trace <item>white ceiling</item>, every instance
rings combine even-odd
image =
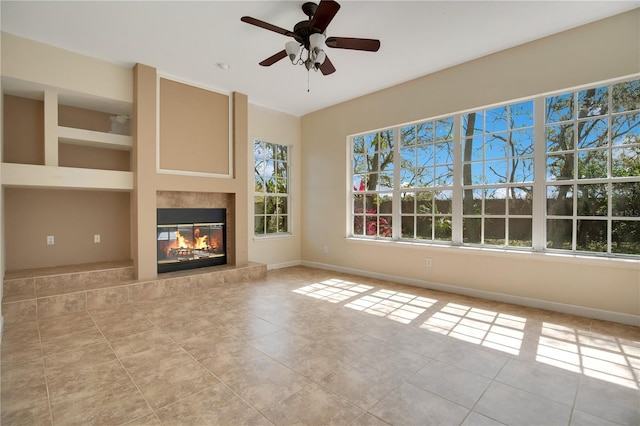
[[[240,18],[246,15],[289,29],[306,18],[300,7],[304,1],[91,1],[1,1],[1,25],[3,31],[129,67],[138,62],[157,68],[161,74],[213,89],[246,93],[250,102],[298,116],[498,51],[629,10],[640,6],[640,1],[340,1],[342,7],[327,29],[327,36],[377,38],[381,40],[381,49],[376,53],[327,48],[327,52],[338,72],[328,76],[307,71],[301,66],[293,66],[286,58],[270,67],[261,67],[257,63],[281,50],[290,38],[241,22]],[[215,65],[222,62],[231,66],[226,72]],[[310,90],[307,94],[307,77]]]

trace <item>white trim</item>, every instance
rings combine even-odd
[[[291,233],[276,233],[272,234],[262,234],[253,236],[253,242],[268,242],[276,240],[280,240],[293,239],[297,237],[297,236]]]
[[[273,270],[286,268],[298,266],[301,266],[303,262],[301,260],[297,260],[295,261],[291,261],[273,264],[267,264],[267,270]]]
[[[234,179],[233,158],[233,140],[234,136],[233,119],[233,98],[231,92],[223,91],[161,73],[157,73],[156,78],[156,173],[200,177],[221,178],[230,179]],[[160,168],[160,79],[169,80],[212,92],[224,95],[228,97],[228,130],[228,173],[224,174],[167,169]]]
[[[473,297],[529,307],[554,311],[596,319],[609,321],[636,326],[640,326],[640,316],[579,306],[499,293],[425,281],[373,272],[308,261],[302,261],[300,265],[310,267],[388,281],[407,285]]]

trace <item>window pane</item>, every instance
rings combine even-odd
[[[608,88],[604,86],[603,87],[593,88],[581,91],[578,94],[578,98],[579,118],[597,116],[606,114],[608,111]]]
[[[612,145],[633,144],[640,143],[640,113],[635,113],[633,114],[624,114],[614,117],[612,122],[611,137]]]
[[[423,145],[434,142],[434,135],[433,137],[434,129],[434,122],[424,122],[426,123],[421,123],[416,126],[417,138],[417,143]],[[443,131],[440,129],[441,133]]]
[[[477,161],[482,160],[483,156],[483,138],[480,136],[472,138],[465,139],[464,144],[463,161]]]
[[[485,150],[485,158],[488,159],[505,158],[507,154],[506,150],[507,146],[506,139],[507,141],[507,133],[498,133],[500,134],[490,135],[486,137]]]
[[[377,216],[366,216],[366,225],[365,234],[368,236],[376,236],[377,234]]]
[[[276,232],[284,233],[288,232],[288,217],[286,216],[279,216],[278,219],[278,231]]]
[[[613,98],[613,111],[616,112],[638,110],[640,109],[640,79],[631,81],[619,83],[613,86],[612,96]]]
[[[573,154],[562,154],[558,155],[548,156],[547,161],[547,180],[551,181],[573,179],[574,173],[574,158]]]
[[[391,194],[381,194],[379,197],[379,206],[378,210],[380,214],[386,213],[390,214],[392,213],[393,195]]]
[[[446,164],[453,163],[453,142],[447,142],[445,143],[439,143],[435,144],[436,160],[436,164]]]
[[[278,213],[281,214],[288,214],[288,198],[284,197],[278,197],[277,200],[277,205]]]
[[[507,180],[507,161],[493,161],[485,163],[485,183],[490,184],[505,183]]]
[[[636,176],[640,176],[640,145],[638,146],[612,149],[612,173],[613,177]]]
[[[502,215],[506,214],[506,188],[493,188],[491,189],[487,189],[485,195],[485,214]]]
[[[629,183],[614,183],[612,193],[612,216],[617,217],[640,217],[640,182],[631,182]]]
[[[570,250],[572,249],[572,240],[573,222],[572,220],[556,219],[547,219],[547,248]]]
[[[579,152],[578,159],[578,175],[579,179],[602,178],[608,177],[607,164],[608,150],[604,149],[594,150],[583,152]]]
[[[443,217],[435,217],[434,230],[434,235],[435,233],[434,239],[440,241],[451,241],[452,237],[451,228],[451,216],[445,216]]]
[[[428,145],[426,146],[421,146],[417,148],[417,166],[420,167],[429,166],[433,166],[434,162],[434,145]]]
[[[527,130],[513,131],[511,134],[511,146],[513,151],[509,155],[516,156],[526,156],[533,155],[534,151],[534,146],[533,129],[525,129]]]
[[[364,233],[365,216],[361,215],[355,215],[353,219],[353,234],[356,235],[363,235]]]
[[[365,154],[366,152],[365,137],[363,136],[355,136],[353,139],[353,152],[356,154]]]
[[[256,215],[265,213],[265,197],[261,196],[256,196],[254,199],[254,212]]]
[[[476,134],[481,134],[484,132],[483,123],[483,112],[473,112],[468,114],[463,115],[462,121],[463,131],[463,136],[467,137],[472,136]]]
[[[532,247],[532,220],[523,218],[509,218],[509,245],[517,247]]]
[[[534,101],[527,101],[519,104],[515,104],[510,106],[511,119],[511,128],[513,129],[517,128],[530,127],[534,126],[533,113]]]
[[[426,217],[424,216],[420,216],[416,218],[417,227],[416,225],[416,239],[423,239],[432,240],[432,217],[430,216]]]
[[[615,253],[640,255],[640,221],[628,221],[616,220],[612,222],[613,231],[612,229],[612,252]]]
[[[277,233],[277,217],[275,216],[267,216],[266,219],[266,233],[268,234],[273,233]]]
[[[559,186],[547,186],[547,215],[570,216],[573,214],[573,185],[561,185]]]
[[[607,252],[607,222],[603,220],[577,220],[577,235],[576,250],[596,252]]]
[[[362,213],[364,210],[364,199],[362,195],[354,195],[353,198],[353,212],[356,213]]]
[[[432,183],[436,186],[453,186],[453,164],[445,166],[439,166],[435,168],[435,175]]]
[[[277,178],[275,181],[277,186],[275,192],[277,193],[284,194],[288,193],[288,182],[286,178]]]
[[[505,245],[505,219],[499,218],[485,218],[484,237],[484,243],[490,245]]]
[[[574,124],[561,124],[563,125],[548,126],[546,130],[546,140],[547,152],[565,151],[573,149],[574,143]]]
[[[415,193],[402,193],[401,196],[401,213],[405,213],[410,214],[415,213]]]
[[[454,130],[453,121],[453,117],[436,121],[436,141],[445,141],[453,139],[453,128]]]
[[[486,118],[485,129],[487,133],[492,133],[497,132],[506,131],[508,127],[507,122],[507,109],[506,105],[501,107],[496,108],[486,111]]]
[[[562,121],[570,120],[574,118],[574,97],[572,93],[550,97],[546,98],[546,123],[554,123]]]
[[[533,158],[521,158],[519,159],[511,159],[511,165],[512,169],[509,181],[518,183],[525,182],[533,182],[534,178],[534,162]]]
[[[263,216],[255,216],[254,227],[254,233],[257,234],[264,234],[265,232],[265,217]]]
[[[607,146],[609,141],[608,134],[608,119],[597,119],[595,120],[589,120],[578,122],[578,149],[593,148]]]
[[[473,215],[481,213],[482,203],[482,189],[477,189],[475,190],[464,190],[463,195],[463,215]]]
[[[416,153],[415,148],[400,149],[401,163],[401,168],[407,169],[416,167]]]
[[[402,238],[406,238],[411,239],[415,238],[414,231],[414,216],[402,216],[401,230],[402,234]]]
[[[578,207],[577,216],[606,216],[608,213],[607,206],[608,208],[607,184],[591,184],[587,185],[578,185]]]
[[[276,203],[277,205],[276,197],[272,197],[268,196],[269,197],[265,197],[265,210],[266,214],[275,214],[276,210]]]
[[[444,191],[437,191],[435,194],[435,212],[439,214],[452,214],[452,190],[446,190]]]
[[[401,147],[411,147],[415,145],[416,141],[416,133],[415,126],[407,126],[400,129],[401,136]]]
[[[391,237],[392,233],[392,216],[380,216],[379,220],[378,235],[382,237]]]
[[[262,177],[258,176],[255,177],[254,190],[256,192],[264,192],[265,190],[265,185],[264,180]]]
[[[510,215],[532,215],[532,199],[533,187],[523,187],[519,188],[511,187],[509,190],[509,198],[508,202],[509,212]]]
[[[416,214],[433,214],[433,194],[429,191],[424,192],[420,192],[415,195],[417,196],[416,203]]]
[[[481,242],[481,218],[463,218],[463,243],[480,244]]]

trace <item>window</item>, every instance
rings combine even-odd
[[[394,131],[382,131],[353,138],[353,150],[352,171],[353,181],[352,204],[352,234],[356,236],[373,236],[383,238],[390,238],[392,234],[392,215],[394,176]]]
[[[451,241],[452,188],[454,175],[453,166],[454,151],[453,130],[454,125],[453,118],[449,117],[441,120],[425,122],[401,128],[400,165],[401,169],[400,192],[401,238],[412,240]]]
[[[553,250],[612,255],[640,255],[640,80],[636,79],[549,95],[359,135],[351,137],[351,176],[352,180],[350,237],[497,247],[538,251]]]
[[[254,235],[259,236],[289,233],[289,151],[288,146],[260,141],[254,141],[254,172],[255,176],[254,185]]]
[[[547,196],[546,239],[548,248],[586,252],[640,254],[640,80],[630,81],[547,97],[545,101],[546,167]]]
[[[463,114],[461,131],[463,151],[463,243],[501,246],[532,247],[532,221],[534,166],[534,138],[533,101],[526,102]]]

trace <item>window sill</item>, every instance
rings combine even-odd
[[[346,237],[346,242],[350,244],[356,244],[385,246],[389,248],[432,251],[440,252],[444,254],[454,254],[497,257],[506,258],[527,259],[538,261],[561,263],[569,263],[632,269],[640,270],[640,259],[605,256],[593,256],[569,253],[551,252],[537,252],[533,251],[470,246],[459,246],[431,243],[421,243],[405,241],[383,240],[378,240],[362,238]]]
[[[296,236],[290,233],[286,233],[288,234],[272,234],[261,236],[254,236],[253,239],[254,242],[263,242],[277,240],[290,239],[294,239],[295,237]]]

